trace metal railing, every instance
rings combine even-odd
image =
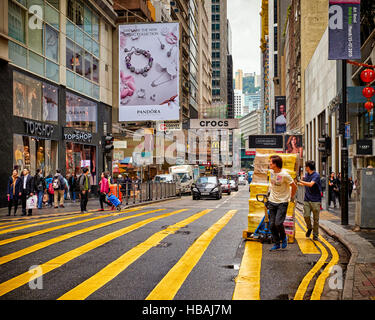
[[[122,203],[125,205],[160,200],[178,196],[177,195],[176,190],[176,184],[167,182],[157,182],[149,181],[151,182],[134,183],[128,184],[118,185],[118,191],[121,192],[122,197]]]

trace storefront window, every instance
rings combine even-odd
[[[96,163],[96,147],[94,146],[85,145],[77,143],[68,142],[66,145],[66,174],[69,175],[75,174],[78,175],[82,173],[82,168],[88,167],[92,179],[91,183],[95,185],[97,184]]]
[[[42,121],[57,123],[58,119],[58,91],[57,87],[47,84],[29,77],[17,72],[13,72],[13,114],[16,116]]]
[[[66,126],[75,128],[91,132],[96,132],[97,114],[97,104],[89,100],[82,98],[71,93],[67,92],[66,95]]]
[[[41,139],[37,139],[33,137],[25,136],[14,134],[13,137],[13,162],[14,166],[17,166],[18,170],[21,171],[25,168],[28,168],[33,176],[36,172],[36,169],[40,168],[45,176],[50,174],[54,175],[57,168],[57,159],[58,145],[57,141],[47,140]]]

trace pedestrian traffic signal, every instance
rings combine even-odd
[[[103,142],[103,152],[106,153],[110,153],[114,148],[113,141],[114,143],[114,137],[110,134],[108,134],[104,137]]]

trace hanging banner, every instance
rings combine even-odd
[[[287,121],[286,116],[286,96],[275,96],[275,133],[284,133],[286,130],[286,125]]]
[[[360,0],[329,0],[329,60],[338,60],[355,59],[353,60],[361,59],[361,54],[360,47],[361,49],[360,32]]]
[[[119,25],[119,121],[145,121],[168,120],[179,120],[179,23],[150,23],[148,24],[133,24]]]

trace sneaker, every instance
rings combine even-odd
[[[288,240],[287,235],[284,240],[282,242],[282,247],[281,245],[282,249],[284,249],[288,246],[287,245]]]
[[[276,244],[269,250],[271,251],[275,251],[279,249],[280,249],[280,244]]]
[[[318,241],[318,236],[317,235],[313,235],[313,239],[314,241]]]
[[[97,210],[99,211],[104,211],[103,207],[102,209]]]
[[[308,229],[305,235],[306,235],[307,238],[309,238],[311,234],[312,230],[313,229]]]
[[[65,208],[65,206],[64,205],[60,205],[61,208]]]

